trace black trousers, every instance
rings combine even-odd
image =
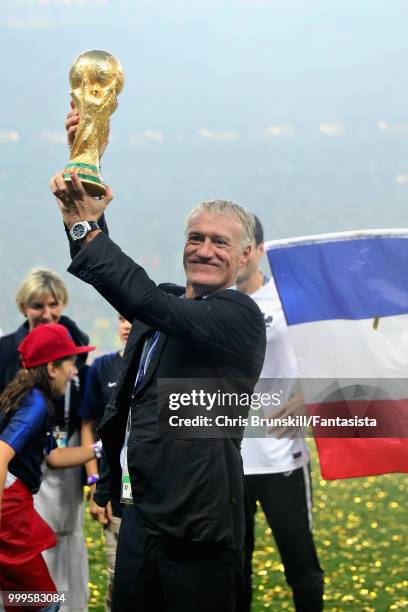
[[[242,580],[243,559],[237,557],[237,552],[222,545],[202,543],[184,543],[155,536],[147,537],[146,548],[146,583],[148,610],[153,612],[236,612],[239,600],[240,580]]]
[[[296,612],[320,612],[323,608],[323,572],[320,566],[315,547],[310,523],[311,501],[310,472],[307,467],[285,473],[245,476],[246,494],[246,535],[245,558],[245,609],[249,612],[251,608],[252,592],[252,556],[254,548],[254,527],[257,501],[259,501],[273,534],[284,568],[287,582],[292,589]]]
[[[143,530],[140,518],[134,506],[125,506],[119,535],[112,598],[112,612],[243,612],[244,572],[243,554],[220,544],[188,542],[147,533]]]
[[[133,505],[124,505],[118,540],[113,583],[111,608],[112,612],[143,612],[147,610],[144,606],[145,587],[144,558],[145,540],[141,522]]]

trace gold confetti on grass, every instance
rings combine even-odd
[[[364,612],[376,612],[384,610],[401,610],[408,607],[408,582],[407,578],[408,556],[408,530],[407,511],[408,475],[398,474],[327,482],[321,479],[313,442],[310,446],[312,452],[314,504],[313,514],[315,539],[321,564],[325,571],[325,608],[331,612],[348,612],[351,608]],[[262,512],[257,509],[256,548],[253,561],[254,578],[254,592],[252,612],[293,610],[291,594],[285,582],[284,571],[274,541]],[[90,565],[90,598],[89,609],[95,612],[103,612],[106,577],[106,567],[102,541],[103,536],[101,526],[87,517],[86,522],[86,536]]]

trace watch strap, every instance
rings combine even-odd
[[[97,222],[95,221],[88,221],[87,223],[89,224],[90,228],[88,232],[89,234],[89,232],[94,230],[99,229],[99,226]]]

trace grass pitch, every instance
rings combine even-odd
[[[314,500],[314,535],[321,564],[325,571],[325,609],[334,612],[347,612],[352,609],[361,612],[381,612],[408,608],[408,476],[399,474],[328,482],[321,479],[316,454],[313,449],[312,455]],[[260,509],[257,514],[257,537],[254,561],[254,587],[253,612],[293,610],[291,595],[284,578],[283,569],[269,528]],[[106,578],[106,571],[102,540],[102,529],[88,517],[86,523],[86,539],[88,547],[90,564],[90,599],[89,608],[95,612],[102,612]]]

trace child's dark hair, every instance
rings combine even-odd
[[[53,414],[52,393],[47,368],[47,363],[33,368],[20,370],[0,395],[0,412],[9,415],[17,409],[20,402],[27,393],[34,387],[41,391],[47,403],[50,414]],[[60,366],[64,359],[51,362],[56,366]]]

